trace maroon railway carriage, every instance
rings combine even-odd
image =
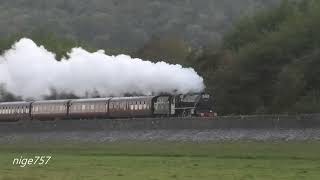
[[[152,117],[153,113],[152,101],[154,97],[155,96],[142,96],[140,97],[130,97],[112,98],[109,102],[109,114],[111,118],[117,118],[136,117]]]
[[[10,102],[6,103],[0,103],[0,121],[16,121],[30,119],[30,102]]]
[[[68,117],[68,105],[70,100],[51,100],[49,101],[36,101],[31,104],[31,113],[32,119],[37,120],[48,120],[67,119]]]
[[[111,98],[97,98],[93,99],[82,99],[74,100],[70,101],[69,114],[69,118],[74,119],[84,119],[107,118],[109,117],[108,112],[108,103],[110,99]]]

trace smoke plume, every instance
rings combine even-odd
[[[89,93],[98,93],[102,96],[120,96],[126,94],[141,94],[146,95],[162,93],[181,93],[200,92],[204,90],[204,86],[203,79],[191,68],[184,68],[180,65],[172,65],[164,62],[154,63],[131,57],[126,55],[110,56],[105,54],[103,50],[91,53],[81,48],[73,48],[68,54],[68,58],[64,58],[59,61],[55,60],[55,54],[46,50],[44,46],[39,46],[29,39],[23,38],[14,44],[11,49],[6,51],[0,58],[0,84],[4,84],[7,91],[17,96],[21,96],[24,98],[39,98],[49,94],[53,87],[58,92],[63,92],[72,93],[81,98]]]

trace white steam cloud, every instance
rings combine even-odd
[[[82,97],[89,93],[96,92],[103,96],[120,96],[129,93],[135,93],[147,95],[162,93],[173,93],[171,92],[181,93],[200,92],[204,90],[203,78],[198,75],[192,68],[184,68],[180,65],[171,65],[164,62],[154,63],[133,58],[126,55],[110,56],[105,54],[103,50],[91,53],[81,48],[73,48],[69,54],[69,58],[63,58],[60,62],[55,59],[55,54],[46,50],[44,46],[37,46],[31,39],[23,38],[14,44],[11,49],[6,51],[0,58],[0,84],[5,84],[6,90],[16,95],[26,98],[32,97],[35,98],[40,98],[44,95],[50,94],[50,89],[53,88],[60,92],[67,92]]]

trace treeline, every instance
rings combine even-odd
[[[155,61],[165,61],[194,67],[199,74],[203,76],[207,87],[206,91],[214,95],[216,112],[221,115],[232,114],[255,114],[278,113],[314,113],[320,111],[320,8],[320,2],[315,0],[309,0],[291,1],[285,0],[274,8],[261,10],[252,16],[245,16],[233,25],[233,28],[224,35],[221,42],[212,41],[202,48],[196,47],[182,35],[172,34],[154,36],[138,49],[114,48],[105,48],[109,54],[127,53],[135,57]],[[40,33],[35,31],[32,38],[52,51],[57,53],[59,57],[65,56],[72,46],[83,46],[90,50],[95,50],[95,46],[85,44],[86,40],[78,41],[48,33]],[[19,36],[4,38],[0,41],[0,51],[11,45],[13,40]]]

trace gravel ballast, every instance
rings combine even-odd
[[[157,141],[180,142],[217,142],[240,141],[315,141],[320,140],[320,129],[308,129],[300,130],[294,129],[290,130],[260,130],[233,129],[229,130],[145,130],[123,131],[84,131],[62,132],[42,132],[0,133],[0,144],[12,144],[22,142],[32,142],[39,143],[54,142],[77,143],[104,143],[122,141]]]

